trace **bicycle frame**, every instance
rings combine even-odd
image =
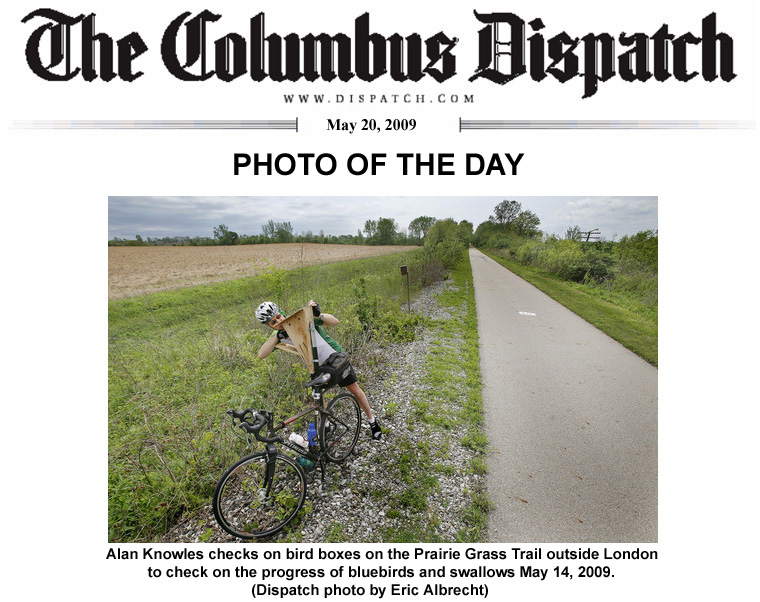
[[[314,404],[308,407],[294,416],[286,420],[282,421],[276,425],[272,425],[269,430],[269,437],[273,436],[275,432],[280,430],[311,412],[317,412],[321,414],[326,413],[323,392],[316,388],[312,390],[312,397],[314,400]]]
[[[325,387],[312,387],[312,393],[313,403],[295,415],[276,424],[270,422],[268,430],[268,438],[272,438],[276,437],[278,432],[312,412],[318,413],[319,420],[324,420],[327,416],[336,419],[326,408],[324,394]],[[281,437],[279,443],[288,449],[306,458],[315,464],[319,463],[322,470],[322,477],[324,480],[324,449],[317,454],[314,454],[296,445]]]

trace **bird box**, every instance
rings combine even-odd
[[[280,342],[275,347],[297,355],[303,360],[311,375],[315,373],[317,366],[317,359],[316,346],[312,335],[315,331],[313,317],[313,312],[311,307],[307,306],[298,310],[286,318],[282,323],[293,345]]]

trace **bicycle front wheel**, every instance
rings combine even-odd
[[[358,439],[361,425],[361,417],[359,405],[354,396],[349,393],[341,393],[331,400],[326,407],[329,414],[323,414],[320,426],[319,440],[326,457],[330,462],[341,462],[351,453]]]
[[[227,532],[239,538],[248,539],[265,537],[277,533],[295,517],[304,503],[306,492],[305,476],[300,466],[291,458],[279,452],[268,462],[266,453],[261,452],[243,458],[234,464],[227,470],[218,483],[213,494],[213,511],[219,525]]]

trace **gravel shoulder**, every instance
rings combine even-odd
[[[471,468],[476,452],[462,444],[455,431],[417,418],[420,399],[434,395],[426,373],[426,357],[440,346],[457,347],[459,339],[446,336],[439,326],[449,320],[457,320],[456,310],[443,306],[438,295],[454,283],[442,282],[425,289],[413,305],[413,311],[429,319],[413,342],[386,346],[372,350],[382,371],[359,368],[360,381],[383,428],[383,441],[371,441],[365,418],[355,452],[341,465],[328,465],[324,480],[319,479],[319,471],[310,474],[306,503],[307,513],[298,520],[293,529],[270,540],[306,543],[404,541],[457,541],[467,529],[466,510],[473,493],[485,489],[484,476]],[[184,518],[167,533],[162,542],[239,542],[217,527],[209,501],[208,506]],[[465,397],[454,394],[437,403],[435,411],[456,415],[460,408],[446,406]],[[420,488],[419,482],[428,481],[428,488]]]

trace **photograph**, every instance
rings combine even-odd
[[[297,543],[510,542],[657,542],[657,418],[658,226],[657,197],[424,198],[338,197],[109,197],[109,542],[214,542],[244,540]]]

